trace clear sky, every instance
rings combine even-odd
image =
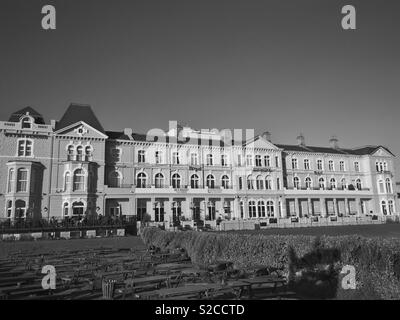
[[[169,120],[181,120],[196,128],[254,128],[258,133],[267,130],[272,133],[272,142],[294,144],[299,131],[303,133],[309,145],[327,146],[330,135],[338,135],[340,147],[352,147],[373,144],[384,144],[400,157],[399,103],[400,99],[400,1],[275,0],[106,0],[70,0],[66,1],[0,0],[0,119],[7,119],[14,110],[30,105],[43,114],[46,120],[60,118],[70,102],[91,104],[106,130],[121,130],[127,126],[140,133],[153,128],[167,128]],[[41,27],[41,7],[46,4],[55,5],[57,12],[57,30],[45,32]],[[345,31],[341,28],[341,8],[346,4],[355,5],[357,12],[357,30]],[[397,161],[397,176],[400,181],[400,161]]]

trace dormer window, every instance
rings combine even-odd
[[[24,119],[23,117],[21,121],[22,125],[22,128],[25,129],[30,129],[32,126],[32,119],[29,117],[24,117]]]

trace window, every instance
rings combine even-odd
[[[82,169],[77,169],[74,171],[73,184],[73,191],[83,191],[84,189],[84,181],[85,177],[84,173]]]
[[[254,188],[254,178],[252,176],[248,176],[247,179],[247,186],[248,190],[253,190]]]
[[[15,203],[15,218],[24,218],[26,215],[26,210],[27,210],[26,206],[26,202],[23,200],[17,200]]]
[[[18,169],[17,174],[17,192],[27,192],[28,176],[28,170],[26,169]]]
[[[318,183],[319,181],[319,188],[321,189],[325,189],[325,183],[324,178],[320,177]]]
[[[279,157],[277,156],[275,156],[275,166],[278,167],[279,167]]]
[[[336,187],[336,182],[335,178],[331,178],[330,181],[330,187],[331,189],[335,189]]]
[[[138,163],[145,163],[145,150],[138,150]]]
[[[10,200],[8,201],[7,202],[7,218],[11,218],[12,214],[12,201]]]
[[[191,153],[191,165],[196,166],[198,165],[198,154],[196,153]]]
[[[13,168],[12,167],[9,171],[8,180],[7,192],[10,193],[14,191],[15,176],[15,172]]]
[[[380,193],[384,193],[385,192],[384,188],[384,184],[383,180],[379,180],[378,184],[379,186],[379,191]]]
[[[90,161],[92,157],[92,147],[90,146],[86,146],[85,149],[85,153],[86,161]]]
[[[222,176],[221,182],[222,184],[222,188],[227,189],[231,188],[230,187],[230,180],[228,176],[227,175],[223,175],[225,176]]]
[[[280,191],[280,178],[277,178],[276,182],[277,181],[276,187],[278,191],[279,189]]]
[[[112,156],[114,161],[117,162],[121,161],[121,149],[119,148],[114,148],[111,150],[111,154]]]
[[[206,179],[207,187],[212,189],[215,188],[215,180],[214,176],[210,174],[211,175],[208,175]]]
[[[256,155],[255,158],[255,163],[256,167],[260,167],[262,166],[262,162],[261,155]]]
[[[299,189],[300,187],[300,179],[298,177],[294,177],[293,180],[293,182],[294,188]]]
[[[199,177],[195,174],[194,173],[191,177],[191,188],[194,189],[198,189],[199,187]]]
[[[228,166],[228,162],[227,155],[221,155],[221,166]]]
[[[158,172],[155,176],[155,187],[158,188],[163,188],[164,186],[164,178],[163,174],[159,173]]]
[[[267,201],[267,216],[270,217],[274,217],[274,205],[273,201]]]
[[[78,145],[76,149],[77,157],[77,161],[82,161],[83,159],[83,146],[79,145],[79,147]]]
[[[175,165],[179,165],[180,163],[180,161],[179,152],[173,152],[172,156],[173,164]]]
[[[329,160],[328,165],[329,172],[330,171],[334,171],[334,161],[333,160]]]
[[[388,178],[387,177],[385,181],[386,187],[386,193],[392,193],[392,184],[390,179]]]
[[[354,162],[354,170],[357,172],[361,171],[360,170],[359,162]]]
[[[256,210],[257,210],[255,201],[249,201],[248,208],[249,206],[249,217],[252,218],[256,218]]]
[[[293,158],[292,161],[292,169],[297,169],[298,167],[298,162],[297,158]]]
[[[266,167],[270,167],[271,165],[270,157],[269,155],[265,155],[264,158],[264,166]]]
[[[72,161],[74,156],[74,147],[73,145],[69,145],[67,149],[67,159],[68,161]]]
[[[265,179],[265,185],[267,190],[271,190],[272,188],[272,181],[270,177],[271,176],[267,176]]]
[[[341,187],[343,190],[347,188],[347,183],[345,178],[342,178],[341,181]]]
[[[119,172],[115,171],[112,171],[110,175],[110,183],[111,187],[118,188],[122,187],[121,186],[121,174]]]
[[[258,201],[258,215],[261,219],[262,218],[266,216],[266,212],[265,203],[263,200],[259,200],[261,201]]]
[[[64,192],[65,192],[70,190],[70,179],[71,177],[70,172],[66,172],[64,176]]]
[[[323,170],[323,163],[322,159],[318,159],[317,162],[317,170]]]
[[[393,200],[389,200],[388,203],[388,210],[390,215],[394,213],[394,204]]]
[[[212,166],[213,164],[213,155],[211,154],[207,154],[206,159],[206,165],[208,166]]]
[[[142,172],[138,174],[137,179],[137,187],[140,188],[146,188],[147,181],[147,177],[145,173]]]
[[[68,203],[64,203],[63,206],[63,213],[64,217],[69,216],[69,205]]]
[[[84,206],[83,202],[74,202],[72,205],[72,214],[79,217],[83,215],[84,213]]]
[[[357,190],[361,190],[362,188],[361,179],[357,179],[356,182],[356,188]]]
[[[30,117],[24,117],[21,122],[22,123],[22,127],[23,129],[27,128],[31,128],[32,126],[32,121]]]
[[[382,200],[381,204],[381,208],[382,214],[387,215],[387,210],[386,201]]]
[[[18,140],[18,156],[24,157],[28,157],[32,156],[32,142],[31,140],[23,139],[22,140]]]
[[[238,182],[239,186],[239,190],[242,190],[243,188],[243,178],[241,177],[239,177]]]
[[[261,176],[257,176],[256,181],[256,186],[257,190],[261,190],[264,189],[264,185],[263,178]]]
[[[181,178],[179,174],[175,173],[174,175],[173,173],[172,180],[172,187],[176,189],[179,189],[181,186]]]
[[[253,166],[253,159],[252,155],[247,155],[246,158],[246,165],[249,166]]]
[[[304,169],[306,170],[310,170],[310,163],[309,159],[304,159]]]
[[[242,166],[242,155],[238,154],[240,155],[237,155],[237,164],[238,166]]]
[[[305,184],[307,189],[311,189],[312,187],[312,181],[310,177],[306,177],[305,182]]]
[[[339,170],[341,171],[345,171],[345,165],[344,161],[340,161],[339,164]]]
[[[155,154],[155,163],[157,164],[161,164],[162,162],[162,152],[160,151],[156,151]]]

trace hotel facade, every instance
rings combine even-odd
[[[213,131],[197,131],[187,127],[175,126],[165,132],[156,129],[147,134],[139,134],[128,128],[118,132],[105,131],[89,105],[71,104],[61,119],[47,124],[38,112],[28,107],[13,113],[7,121],[0,121],[0,219],[28,218],[41,219],[100,215],[107,216],[136,216],[138,220],[152,221],[170,226],[181,221],[253,220],[272,222],[295,218],[308,219],[334,217],[393,216],[399,212],[395,187],[394,155],[385,146],[368,146],[356,148],[340,148],[336,138],[332,137],[326,147],[307,146],[303,135],[298,135],[296,145],[273,144],[269,133],[242,139],[233,139],[224,133]]]

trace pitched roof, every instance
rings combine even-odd
[[[104,134],[105,132],[102,126],[93,111],[90,105],[75,104],[71,104],[66,111],[59,122],[58,122],[56,126],[56,131],[69,126],[75,123],[82,121],[97,130]]]
[[[297,145],[292,145],[274,144],[278,147],[283,149],[287,151],[308,152],[319,153],[342,154],[344,155],[348,154],[353,155],[369,155],[374,153],[377,149],[382,148],[391,154],[394,155],[389,149],[383,146],[369,146],[361,147],[350,149],[335,148],[325,147],[305,146]]]
[[[27,114],[27,113],[34,118],[36,124],[45,124],[44,120],[42,115],[36,111],[36,110],[29,106],[28,106],[15,112],[11,115],[8,121],[11,122],[19,122],[21,117]]]
[[[129,136],[127,135],[123,132],[110,131],[106,131],[105,133],[108,137],[109,139],[122,140],[130,140]]]

